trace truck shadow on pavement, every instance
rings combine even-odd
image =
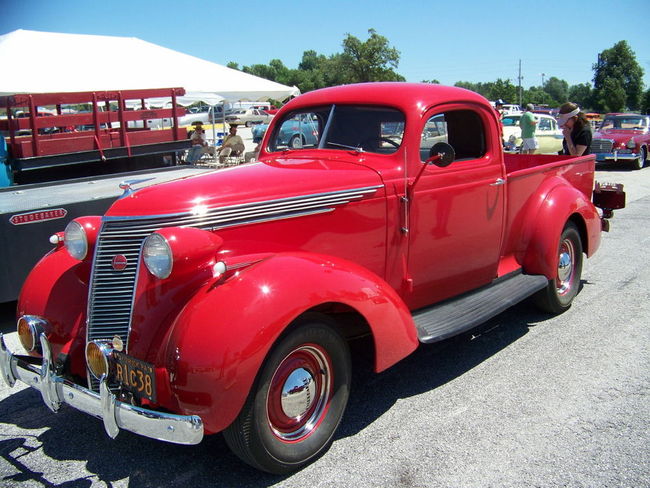
[[[230,452],[220,435],[207,436],[198,446],[179,446],[148,439],[122,431],[114,441],[107,437],[101,421],[64,406],[56,416],[45,407],[38,391],[28,388],[10,391],[11,395],[0,402],[0,422],[19,428],[15,435],[4,430],[0,437],[0,463],[13,467],[9,472],[4,469],[0,471],[2,486],[16,486],[28,481],[36,482],[48,487],[87,487],[100,481],[111,487],[115,482],[128,478],[128,487],[234,486],[243,487],[263,487],[278,483],[287,478],[258,472],[244,464]],[[464,374],[527,334],[529,328],[549,317],[525,302],[503,313],[468,333],[437,344],[422,346],[411,355],[390,369],[378,375],[369,371],[355,372],[349,406],[334,440],[355,435],[386,413],[398,400],[432,390]],[[58,484],[49,481],[61,466],[69,473],[68,481]],[[41,471],[48,467],[52,472],[37,471],[29,466],[38,466]],[[75,461],[82,464],[77,467],[70,467]]]

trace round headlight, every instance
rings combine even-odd
[[[148,270],[156,277],[162,279],[168,278],[172,271],[173,257],[170,247],[166,239],[161,234],[153,233],[144,240],[143,247],[143,258]]]
[[[634,139],[630,139],[627,143],[627,148],[632,149],[636,147],[636,143]]]
[[[78,260],[83,260],[86,256],[88,249],[88,243],[85,231],[81,224],[73,220],[66,227],[64,233],[64,244],[69,254],[74,258]]]
[[[107,344],[98,342],[89,342],[86,347],[85,356],[86,354],[86,362],[89,370],[95,378],[99,379],[103,376],[108,375],[109,367],[108,357],[111,353],[111,349]]]

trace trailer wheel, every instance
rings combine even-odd
[[[258,469],[277,474],[285,474],[299,469],[327,450],[347,404],[351,379],[351,366],[348,345],[335,329],[326,316],[312,316],[302,320],[275,345],[262,367],[249,396],[237,419],[224,432],[225,440],[233,452],[245,462]]]
[[[548,313],[559,314],[568,309],[579,290],[582,270],[583,252],[581,239],[577,227],[570,221],[565,227],[560,237],[557,258],[557,277],[549,281],[548,285],[534,296],[537,306]]]

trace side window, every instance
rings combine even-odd
[[[276,133],[273,142],[273,150],[311,148],[317,148],[319,143],[321,130],[320,119],[316,113],[306,112],[298,113],[283,121]]]
[[[422,161],[429,158],[431,147],[439,142],[446,142],[454,148],[457,160],[477,159],[485,155],[485,133],[483,124],[479,115],[471,110],[455,110],[432,116],[425,123],[421,136],[420,151],[420,157]]]
[[[546,118],[540,118],[538,125],[538,129],[541,131],[548,131],[552,129],[550,120]]]

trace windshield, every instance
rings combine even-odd
[[[396,109],[372,106],[329,105],[320,107],[311,107],[289,113],[275,125],[275,131],[269,141],[269,151],[277,151],[322,148],[382,154],[392,154],[401,146],[404,130],[404,115]]]
[[[502,124],[504,127],[513,126],[519,126],[520,118],[520,116],[504,116],[502,119]]]
[[[647,128],[647,118],[640,116],[625,116],[609,116],[605,118],[600,128],[603,129],[642,129]]]

